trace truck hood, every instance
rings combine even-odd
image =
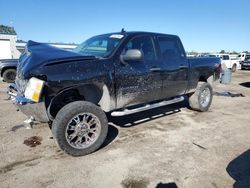
[[[84,56],[80,54],[75,52],[62,49],[43,43],[40,43],[29,40],[26,46],[24,53],[20,56],[17,71],[17,76],[24,76],[28,74],[32,70],[41,66],[45,66],[47,65],[61,63],[65,63],[75,61],[79,61],[96,59],[96,57],[94,56]]]

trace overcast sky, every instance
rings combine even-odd
[[[176,0],[172,1],[168,0],[142,0],[138,1],[134,0],[126,0],[120,1],[116,0],[83,0],[0,0],[0,24],[13,25],[18,35],[18,38],[26,41],[30,39],[41,42],[69,42],[80,43],[93,35],[119,31],[123,28],[128,31],[152,31],[179,35],[182,40],[187,51],[207,52],[206,51],[214,52],[222,50],[231,51],[235,50],[239,52],[246,50],[250,51],[250,0],[205,0],[201,1],[195,0]]]

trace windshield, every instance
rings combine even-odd
[[[107,35],[102,35],[93,37],[87,40],[74,49],[74,51],[83,55],[89,56],[93,56],[97,57],[102,58],[108,57],[115,49],[121,41],[124,36],[119,34],[105,34]]]

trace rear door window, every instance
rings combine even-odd
[[[168,61],[179,60],[183,59],[184,55],[182,52],[182,51],[177,40],[173,38],[167,37],[158,37],[158,39],[160,50],[161,57],[164,61]]]

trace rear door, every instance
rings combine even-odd
[[[143,61],[128,61],[126,65],[122,64],[120,60],[117,60],[115,71],[116,94],[117,98],[117,108],[120,108],[133,105],[151,102],[160,98],[162,85],[161,74],[157,68],[157,57],[155,51],[155,47],[151,35],[140,35],[134,37],[128,41],[122,51],[123,55],[127,50],[132,49],[138,49],[142,51],[144,55]]]
[[[178,37],[161,35],[157,37],[159,53],[159,65],[162,71],[163,87],[162,94],[162,98],[168,98],[184,94],[187,88],[188,84],[188,74],[189,66],[184,49]]]

